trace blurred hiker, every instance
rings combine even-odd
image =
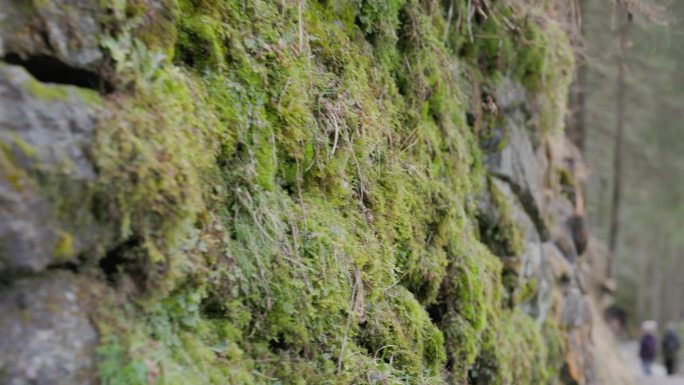
[[[654,321],[646,321],[642,323],[642,336],[640,342],[639,354],[642,364],[643,370],[645,375],[650,376],[652,373],[652,365],[656,357],[658,344],[656,335],[657,327],[657,323]]]
[[[666,332],[662,342],[662,346],[663,356],[668,375],[674,375],[677,369],[677,354],[680,347],[680,344],[678,336],[676,332],[676,328],[673,324],[669,324]]]

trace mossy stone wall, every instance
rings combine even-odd
[[[529,267],[524,232],[511,207],[524,212],[518,199],[499,192],[484,161],[507,145],[505,124],[512,112],[525,114],[524,128],[541,154],[548,137],[560,135],[573,59],[566,34],[553,18],[559,6],[551,1],[488,1],[348,0],[334,1],[124,0],[99,3],[93,11],[101,59],[83,65],[40,45],[22,47],[23,38],[10,34],[3,54],[52,55],[74,67],[96,73],[107,85],[79,93],[95,122],[83,145],[93,175],[79,180],[78,194],[55,186],[71,183],[72,161],[58,167],[38,160],[21,164],[15,155],[47,151],[40,143],[20,142],[3,134],[0,175],[15,186],[18,177],[35,186],[51,230],[52,260],[20,273],[31,275],[66,269],[101,286],[89,316],[99,336],[94,370],[87,380],[107,385],[130,384],[557,384],[563,364],[563,333],[555,319],[529,311],[525,304],[540,300],[542,274]],[[33,98],[49,103],[67,103],[74,86],[45,85],[33,80],[26,85]],[[37,0],[29,7],[15,10],[28,18],[63,20],[71,2],[47,7]],[[511,82],[523,90],[512,107],[499,109],[498,90]],[[502,139],[494,150],[486,145],[495,137]],[[554,166],[533,159],[551,172]]]

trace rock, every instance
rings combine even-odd
[[[548,262],[554,279],[561,285],[565,285],[573,280],[575,269],[573,265],[567,260],[554,242],[545,242],[542,246],[545,258]]]
[[[553,303],[554,280],[551,266],[547,258],[543,256],[542,260],[540,273],[538,276],[539,283],[537,288],[536,305],[536,319],[538,324],[542,325],[550,313]]]
[[[497,178],[492,178],[493,185],[502,195],[510,206],[513,221],[519,225],[522,233],[524,248],[522,255],[518,256],[518,274],[520,281],[520,287],[529,289],[529,285],[533,286],[534,291],[529,298],[525,298],[519,306],[526,313],[541,323],[545,320],[550,309],[552,300],[553,280],[552,270],[543,252],[542,241],[533,222],[516,197],[508,183]],[[508,262],[506,257],[504,263]]]
[[[83,385],[97,383],[94,379],[95,361],[95,350],[99,339],[95,328],[89,319],[89,313],[93,301],[92,294],[98,284],[70,273],[60,272],[44,276],[17,280],[0,292],[0,374],[0,383],[8,385]]]
[[[584,199],[581,188],[582,184],[586,178],[586,169],[579,150],[565,136],[560,137],[552,137],[548,142],[549,152],[553,169],[559,174],[557,183],[560,190],[547,203],[547,210],[549,214],[549,221],[557,224],[557,229],[562,230],[563,234],[555,234],[554,238],[569,260],[574,261],[576,257],[583,254],[588,242],[588,230],[584,214]]]
[[[565,359],[565,363],[561,371],[561,379],[563,384],[572,385],[588,385],[593,383],[594,371],[593,364],[594,360],[589,348],[592,342],[588,330],[576,329],[567,332],[566,338]]]
[[[500,257],[514,257],[519,254],[522,243],[521,228],[512,215],[512,205],[519,205],[516,197],[511,193],[507,195],[501,192],[497,186],[497,183],[503,183],[507,192],[510,192],[510,188],[502,181],[497,182],[494,178],[488,178],[482,183],[488,185],[478,197],[477,202],[477,217],[480,233],[480,238],[490,249],[494,254]]]
[[[588,270],[589,266],[584,262],[580,262],[576,268],[575,273],[575,278],[578,288],[584,293],[592,293],[591,280],[591,274]]]
[[[40,58],[50,57],[66,65],[94,71],[105,59],[100,47],[100,39],[103,34],[101,18],[107,14],[101,2],[85,0],[25,1],[7,0],[0,0],[0,58],[14,53],[26,61],[29,57]]]
[[[564,256],[570,263],[574,263],[577,259],[578,253],[571,235],[563,225],[562,225],[552,230],[552,237],[556,245],[561,252]]]
[[[561,224],[564,222],[574,214],[575,208],[572,202],[567,198],[561,195],[557,195],[547,200],[546,209],[547,214],[548,218],[548,222],[556,224],[556,225]]]
[[[0,220],[0,273],[8,273],[12,274],[28,272],[38,272],[45,268],[52,260],[52,250],[57,243],[57,234],[49,227],[40,225],[45,218],[49,216],[44,204],[41,200],[34,188],[29,187],[18,190],[7,182],[5,170],[0,170]]]
[[[88,152],[93,140],[95,125],[93,101],[87,92],[74,87],[41,84],[20,67],[0,64],[0,158],[0,272],[39,272],[52,263],[65,262],[94,244],[97,239],[88,186],[95,178],[95,170]]]
[[[574,217],[574,206],[567,198],[560,196],[556,196],[549,200],[547,205],[550,222],[557,224],[551,230],[551,238],[567,260],[571,263],[574,263],[579,255],[573,235],[573,230],[569,224],[570,219]]]
[[[525,128],[525,117],[521,110],[517,109],[508,113],[504,121],[505,126],[494,128],[490,139],[485,140],[483,146],[486,156],[486,166],[491,174],[508,182],[544,240],[548,239],[547,225],[543,216],[543,205],[542,180],[545,167],[542,157],[534,151],[530,137]]]
[[[497,190],[501,193],[510,206],[512,219],[519,224],[522,231],[525,251],[521,257],[522,275],[528,277],[533,275],[538,269],[541,263],[542,258],[540,244],[541,246],[541,238],[532,220],[524,209],[508,183],[498,178],[492,178],[492,182]]]
[[[586,221],[584,216],[578,215],[574,215],[566,220],[566,225],[570,231],[576,249],[578,254],[582,255],[586,249],[588,242],[588,229]]]
[[[567,171],[572,177],[572,181],[575,185],[583,183],[586,179],[588,171],[580,150],[577,148],[567,136],[553,136],[549,138],[548,144],[550,148],[551,162],[555,167]]]
[[[561,315],[561,325],[562,325],[568,328],[579,327],[589,322],[590,318],[589,305],[585,296],[578,287],[572,287],[567,291]]]
[[[526,91],[523,85],[518,82],[514,82],[509,78],[503,78],[496,90],[496,100],[499,110],[505,113],[510,113],[514,111],[524,109],[529,99]]]
[[[0,112],[0,138],[7,144],[17,144],[17,138],[23,142],[24,148],[14,147],[12,151],[21,168],[39,167],[43,168],[52,166],[58,163],[68,163],[70,174],[79,179],[94,179],[95,171],[87,152],[88,143],[93,139],[95,121],[93,101],[96,95],[74,87],[39,83],[21,67],[9,65],[0,65],[0,97],[3,103]]]
[[[581,272],[590,284],[592,291],[604,293],[605,288],[606,274],[609,251],[606,244],[595,238],[590,237],[587,244],[587,248],[583,260],[584,263],[580,265],[582,270]]]

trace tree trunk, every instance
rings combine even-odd
[[[649,298],[647,290],[647,286],[645,283],[645,277],[649,277],[648,273],[649,265],[649,259],[645,258],[641,258],[637,264],[638,268],[641,273],[640,277],[637,280],[636,286],[637,298],[637,305],[635,314],[634,319],[639,322],[643,321],[648,313],[648,300]]]
[[[578,1],[577,15],[574,24],[578,25],[579,31],[572,34],[572,43],[577,49],[579,61],[575,73],[575,79],[570,89],[569,100],[569,111],[566,131],[568,136],[575,146],[584,152],[585,128],[586,121],[585,116],[585,95],[587,87],[586,51],[583,39],[586,35],[586,32],[583,21],[583,15],[585,0]]]
[[[611,220],[609,238],[609,252],[607,265],[606,278],[611,279],[613,275],[614,260],[617,247],[617,243],[619,231],[621,193],[623,170],[624,136],[626,93],[626,58],[628,19],[628,14],[624,2],[619,0],[616,4],[617,9],[619,49],[617,62],[618,68],[618,72],[616,82],[616,122],[613,183],[612,206]]]

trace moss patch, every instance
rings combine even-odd
[[[117,25],[101,42],[113,63],[115,92],[103,98],[93,154],[98,176],[89,192],[98,222],[112,226],[111,238],[102,242],[103,270],[121,296],[96,318],[103,339],[99,351],[101,380],[104,384],[273,383],[403,383],[434,384],[491,379],[492,383],[539,384],[554,374],[529,363],[547,358],[543,336],[537,324],[504,303],[503,266],[489,247],[514,256],[522,253],[520,232],[499,193],[481,182],[486,179],[476,131],[468,125],[475,76],[492,88],[500,76],[512,77],[539,98],[538,130],[551,130],[560,119],[566,82],[554,63],[566,64],[567,41],[546,35],[555,27],[521,15],[519,7],[497,1],[486,21],[467,13],[460,1],[455,9],[413,1],[294,2],[187,0],[175,2],[170,15],[156,15],[146,2],[129,1],[112,8]],[[474,198],[487,187],[501,215],[488,248],[478,237]],[[150,37],[159,31],[168,31],[169,41]],[[141,19],[154,21],[147,30]]]

